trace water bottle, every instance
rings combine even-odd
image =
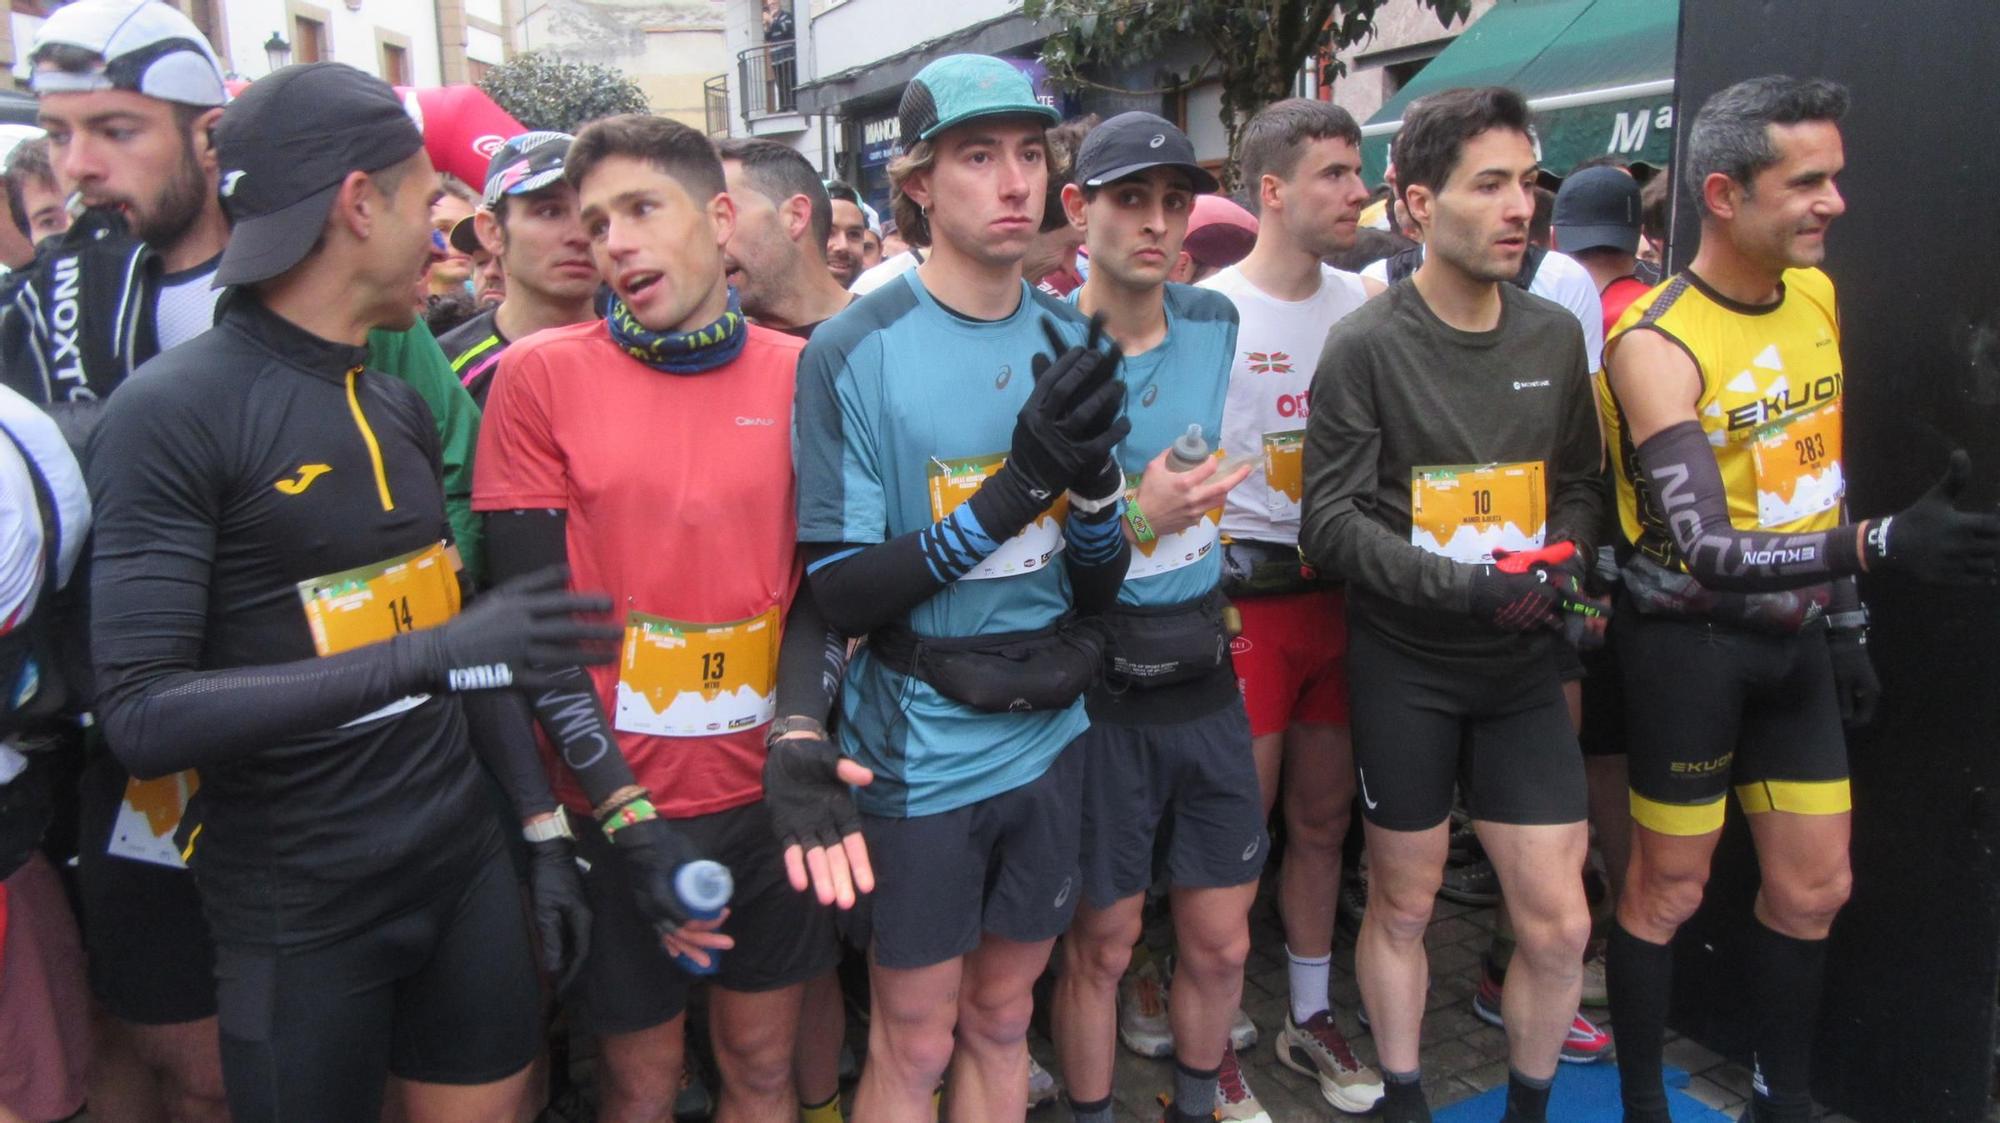
[[[1199,423],[1193,423],[1172,443],[1167,460],[1168,470],[1175,472],[1190,471],[1208,460],[1210,452]]]
[[[733,893],[733,879],[728,869],[718,862],[704,859],[686,863],[679,867],[674,878],[675,891],[691,920],[711,920],[720,916]],[[711,949],[707,951],[709,962],[705,967],[685,954],[676,954],[675,960],[683,970],[696,975],[713,975],[719,968],[720,950]]]

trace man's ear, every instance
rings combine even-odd
[[[1403,208],[1420,229],[1428,230],[1434,215],[1435,196],[1431,188],[1420,184],[1408,186],[1405,190],[1401,201]]]
[[[1087,233],[1086,201],[1082,187],[1074,183],[1068,183],[1061,188],[1060,196],[1065,216],[1069,224],[1077,230]]]
[[[223,111],[220,106],[205,110],[190,123],[189,142],[198,165],[205,174],[219,175],[219,161],[212,132]]]
[[[475,236],[487,253],[498,256],[504,253],[506,242],[506,235],[497,218],[488,210],[482,207],[473,214]]]
[[[352,171],[340,182],[329,215],[329,223],[347,229],[355,238],[366,238],[371,232],[387,200],[366,171]]]
[[[716,244],[718,248],[726,245],[734,233],[736,222],[736,213],[733,201],[726,191],[719,193],[710,199],[705,209],[713,225],[716,237]]]
[[[1702,198],[1708,212],[1721,219],[1733,219],[1740,204],[1748,195],[1747,187],[1725,173],[1715,172],[1707,176],[1702,183]]]
[[[810,230],[812,223],[812,198],[800,192],[791,196],[784,200],[778,208],[786,237],[788,241],[796,242]]]

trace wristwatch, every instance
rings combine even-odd
[[[529,843],[540,843],[560,838],[574,841],[575,837],[570,827],[565,808],[558,806],[551,818],[524,825],[522,829],[523,836]]]

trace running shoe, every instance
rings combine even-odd
[[[1561,1061],[1577,1064],[1592,1064],[1614,1058],[1615,1050],[1611,1036],[1588,1019],[1580,1011],[1575,1014],[1560,1055]],[[1501,1006],[1503,985],[1490,974],[1484,974],[1473,999],[1473,1012],[1482,1020],[1494,1026],[1504,1028]]]
[[[1053,1102],[1058,1098],[1059,1090],[1055,1077],[1030,1055],[1029,1062],[1028,1095],[1027,1104],[1031,1110]]]
[[[1158,959],[1150,959],[1143,964],[1127,972],[1119,986],[1118,1021],[1119,1040],[1127,1049],[1142,1057],[1163,1058],[1172,1055],[1172,1037],[1167,1008],[1168,995]]]
[[[1172,1032],[1168,1014],[1170,997],[1166,980],[1172,972],[1172,959],[1154,959],[1129,971],[1121,981],[1119,995],[1119,1038],[1127,1049],[1143,1057],[1166,1058],[1173,1054]],[[1239,1005],[1230,1028],[1230,1042],[1233,1049],[1246,1050],[1254,1046],[1260,1037],[1255,1024]]]
[[[1225,1123],[1271,1123],[1271,1119],[1249,1088],[1241,1069],[1235,1048],[1226,1049],[1218,1074],[1216,1119]]]
[[[1336,1027],[1330,1011],[1322,1010],[1301,1026],[1288,1013],[1276,1047],[1277,1059],[1287,1067],[1317,1080],[1322,1097],[1337,1110],[1353,1114],[1370,1112],[1382,1097],[1384,1090],[1380,1074],[1356,1058],[1348,1042]]]

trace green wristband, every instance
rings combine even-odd
[[[607,839],[612,839],[618,830],[636,823],[659,818],[658,814],[650,799],[641,797],[622,805],[603,817],[600,824]]]
[[[1156,535],[1148,520],[1135,502],[1126,503],[1125,516],[1134,533],[1137,542],[1142,544],[1155,542]]]

